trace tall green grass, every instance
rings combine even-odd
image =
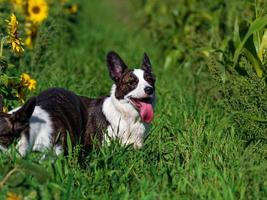
[[[141,22],[134,17],[136,13],[128,2],[116,1],[109,2],[92,0],[87,2],[81,0],[82,6],[78,14],[78,24],[73,26],[74,43],[62,36],[56,36],[50,39],[44,55],[55,55],[47,62],[37,63],[32,69],[35,73],[39,84],[37,93],[51,86],[63,87],[83,95],[95,97],[108,94],[112,83],[108,76],[107,68],[105,62],[105,55],[111,49],[117,51],[129,66],[138,66],[141,62],[143,52],[147,52],[151,59],[157,79],[157,103],[153,126],[142,150],[137,151],[130,147],[122,147],[115,142],[110,145],[95,149],[81,162],[78,158],[79,150],[78,148],[66,157],[57,157],[50,152],[45,152],[45,158],[40,153],[31,153],[24,159],[20,158],[16,153],[14,146],[6,153],[0,153],[0,181],[6,180],[0,183],[0,199],[5,199],[7,192],[23,195],[29,199],[264,199],[267,195],[267,178],[266,143],[260,142],[248,144],[240,135],[240,130],[235,128],[230,115],[226,114],[222,107],[214,103],[213,99],[198,90],[200,83],[210,84],[210,79],[204,79],[200,73],[193,73],[190,65],[186,62],[178,62],[179,68],[176,64],[164,69],[164,56],[158,43],[154,42],[149,36],[147,27],[139,29]],[[122,21],[121,7],[128,11],[126,23]],[[4,179],[12,169],[17,169],[9,178]],[[188,49],[192,54],[195,49]]]

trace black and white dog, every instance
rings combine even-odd
[[[107,63],[110,76],[114,83],[111,89],[111,95],[97,98],[88,98],[83,96],[79,96],[69,91],[59,88],[52,88],[45,91],[36,97],[32,98],[21,107],[14,110],[8,113],[0,113],[0,146],[2,149],[7,147],[16,138],[20,138],[17,147],[21,155],[25,155],[28,150],[39,151],[53,148],[57,154],[67,151],[67,134],[68,132],[73,145],[80,144],[86,147],[91,147],[95,138],[101,144],[114,138],[119,139],[120,143],[124,145],[133,144],[134,148],[141,148],[147,133],[148,125],[152,121],[154,114],[153,107],[155,99],[155,78],[152,72],[152,68],[148,57],[145,53],[142,64],[141,69],[129,69],[116,52],[109,52],[107,56]]]

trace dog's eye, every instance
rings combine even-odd
[[[133,77],[131,77],[127,80],[127,84],[132,84],[130,85],[135,84],[137,83],[137,80]]]
[[[129,80],[127,83],[128,85],[132,85],[136,84],[136,80],[132,79],[133,80]]]

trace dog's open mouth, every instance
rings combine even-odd
[[[152,105],[153,99],[151,98],[140,98],[142,99],[132,98],[131,96],[130,101],[137,110],[138,110],[142,120],[147,123],[149,123],[153,120],[154,114]]]

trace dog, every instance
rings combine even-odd
[[[110,139],[118,139],[122,145],[128,145],[132,144],[135,149],[142,148],[151,122],[154,116],[155,92],[155,76],[152,71],[152,65],[146,53],[144,55],[141,67],[138,69],[130,69],[116,52],[112,51],[107,54],[107,59],[106,59],[110,77],[114,83],[111,88],[111,92],[109,96],[95,98],[91,98],[77,95],[70,91],[60,88],[51,88],[28,100],[23,106],[13,110],[8,113],[0,112],[0,144],[3,150],[17,138],[19,138],[17,146],[19,152],[23,157],[29,150],[38,151],[42,151],[53,148],[56,154],[67,153],[67,140],[68,134],[73,145],[80,144],[85,148],[92,148],[95,139],[101,144],[110,142]]]

